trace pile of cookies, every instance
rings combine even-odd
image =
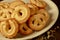
[[[46,8],[47,4],[42,0],[30,0],[30,3],[24,3],[23,1],[19,0],[20,1],[15,1],[10,3],[4,2],[0,2],[0,30],[2,35],[8,38],[12,38],[16,37],[17,33],[20,33],[22,35],[28,35],[34,32],[34,31],[38,31],[42,30],[45,26],[46,28],[46,24],[47,24],[49,19],[49,15],[45,8]]]

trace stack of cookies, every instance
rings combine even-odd
[[[19,1],[14,1],[10,3],[4,2],[0,2],[0,30],[2,35],[8,38],[13,38],[17,36],[17,33],[20,33],[22,35],[28,35],[34,32],[35,31],[39,31],[43,29],[43,28],[47,26],[46,25],[48,22],[49,18],[49,14],[45,8],[46,8],[47,4],[42,0],[30,0],[30,3],[25,3],[21,0],[17,0]]]

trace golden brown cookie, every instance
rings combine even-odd
[[[12,18],[15,18],[19,23],[23,23],[27,21],[30,16],[30,10],[28,6],[24,5],[19,5],[21,6],[17,6],[14,11],[12,15]]]
[[[12,38],[16,36],[18,31],[18,26],[17,22],[13,19],[14,20],[9,20],[1,22],[0,25],[2,35],[6,36],[4,37]]]
[[[31,16],[28,22],[29,23],[29,27],[33,30],[40,30],[44,28],[46,24],[46,19],[43,15],[39,14],[38,14]]]
[[[50,17],[48,11],[44,9],[39,9],[41,10],[37,11],[37,13],[43,15],[46,19],[46,21],[48,21]]]
[[[19,24],[19,29],[21,34],[26,35],[31,34],[33,32],[28,26],[28,24],[24,23],[20,25]]]
[[[6,8],[10,7],[9,6],[9,3],[5,2],[0,2],[0,10]]]
[[[45,8],[47,4],[42,0],[30,0],[31,3],[36,5],[37,6],[41,8]]]
[[[9,8],[5,9],[1,9],[0,12],[0,21],[4,21],[5,20],[10,19],[13,12],[13,10]]]
[[[22,1],[14,1],[10,3],[10,8],[14,8],[13,9],[17,6],[26,4]]]
[[[29,3],[27,4],[30,9],[31,14],[30,12],[30,14],[33,15],[38,11],[38,7],[36,5]]]

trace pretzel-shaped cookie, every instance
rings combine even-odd
[[[13,10],[9,8],[10,9],[1,9],[0,12],[0,21],[2,21],[7,20],[11,18],[11,14],[14,12],[12,12]]]
[[[14,11],[12,15],[12,18],[15,18],[19,23],[23,23],[27,21],[30,16],[30,10],[28,6],[24,5],[19,5],[21,6],[17,6]]]
[[[22,1],[14,1],[10,3],[10,8],[14,8],[13,9],[17,6],[26,4]]]
[[[21,34],[26,35],[31,34],[33,32],[32,29],[30,29],[26,23],[24,23],[20,25],[19,28]]]
[[[31,16],[28,22],[29,23],[29,27],[33,30],[40,30],[44,28],[46,24],[46,19],[43,15],[39,14],[38,14]]]
[[[31,13],[29,14],[33,15],[37,12],[35,11],[38,11],[38,7],[33,4],[29,3],[27,4],[30,9]]]
[[[37,13],[42,14],[46,19],[46,23],[48,21],[50,17],[47,10],[43,9],[39,9],[41,10],[37,11]]]
[[[14,20],[6,20],[8,21],[4,21],[0,23],[1,32],[5,37],[12,38],[16,36],[18,31],[18,25],[16,21]]]
[[[0,2],[0,9],[7,8],[9,7],[9,3],[5,2]]]
[[[41,8],[45,8],[47,4],[42,0],[30,0],[31,3],[36,5],[37,6]]]

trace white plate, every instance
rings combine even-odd
[[[55,23],[58,17],[59,11],[55,3],[50,0],[43,0],[48,4],[49,8],[48,6],[47,9],[51,17],[51,21],[50,21],[49,25],[48,25],[43,29],[41,31],[35,32],[29,35],[24,37],[20,37],[15,39],[10,39],[3,37],[0,33],[0,40],[20,40],[25,39],[23,40],[28,39],[30,39],[38,36],[42,34],[51,28]],[[7,1],[11,2],[9,0]],[[27,2],[26,0],[24,1]]]

